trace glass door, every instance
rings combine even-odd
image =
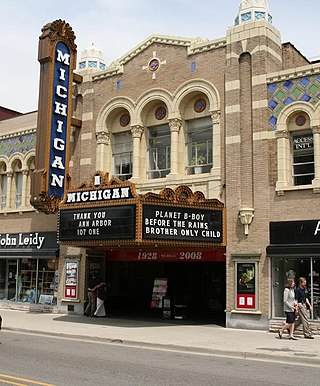
[[[313,308],[312,315],[314,320],[320,320],[320,259],[313,259],[312,262],[312,276],[311,274],[312,282],[311,279],[309,284],[311,287],[311,294],[313,301]]]
[[[6,278],[5,289],[6,295],[6,299],[12,301],[17,301],[16,297],[17,289],[17,279],[16,281],[18,268],[17,261],[17,259],[10,259],[8,260],[7,261]]]

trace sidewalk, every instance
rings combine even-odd
[[[3,334],[7,331],[16,331],[32,333],[38,333],[52,336],[69,337],[77,339],[103,342],[161,349],[165,349],[242,358],[277,361],[310,365],[320,365],[320,336],[315,336],[315,340],[308,340],[301,337],[296,341],[290,341],[285,337],[280,340],[276,334],[264,331],[227,329],[217,325],[193,325],[184,323],[179,324],[174,321],[155,320],[149,321],[130,319],[100,318],[98,319],[75,315],[51,314],[0,309],[0,313],[3,318]]]

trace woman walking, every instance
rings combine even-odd
[[[286,322],[283,326],[283,327],[279,329],[278,334],[278,335],[281,340],[283,332],[288,329],[289,331],[289,339],[292,340],[297,340],[297,339],[293,337],[294,327],[295,317],[296,319],[295,313],[297,309],[297,304],[295,298],[295,292],[294,290],[295,284],[293,279],[287,279],[283,294],[284,311],[286,315]]]

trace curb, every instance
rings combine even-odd
[[[115,345],[120,345],[138,348],[154,349],[166,351],[173,351],[191,354],[215,356],[242,359],[267,361],[290,364],[294,363],[305,366],[320,366],[320,357],[309,357],[303,353],[295,356],[291,352],[286,355],[282,355],[271,353],[270,354],[250,351],[243,351],[223,350],[214,348],[202,347],[195,347],[172,344],[154,343],[140,341],[126,340],[93,336],[69,334],[67,333],[47,332],[16,328],[4,327],[4,331],[32,334],[43,336],[48,336],[61,338],[65,338],[90,342],[97,342]]]

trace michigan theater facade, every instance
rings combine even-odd
[[[57,304],[59,312],[83,313],[89,276],[95,271],[108,285],[107,314],[112,315],[137,315],[196,320],[222,321],[227,327],[265,329],[282,321],[282,289],[286,278],[307,277],[314,309],[311,315],[314,330],[319,316],[320,231],[319,204],[320,180],[320,64],[309,61],[292,43],[282,43],[280,33],[273,24],[268,1],[241,1],[234,24],[222,38],[208,39],[152,35],[109,66],[105,65],[102,52],[95,46],[88,47],[83,53],[74,72],[76,50],[72,29],[61,20],[45,26],[40,40],[39,58],[45,78],[38,111],[37,150],[31,202],[39,210],[51,216],[58,215],[59,273]]]

